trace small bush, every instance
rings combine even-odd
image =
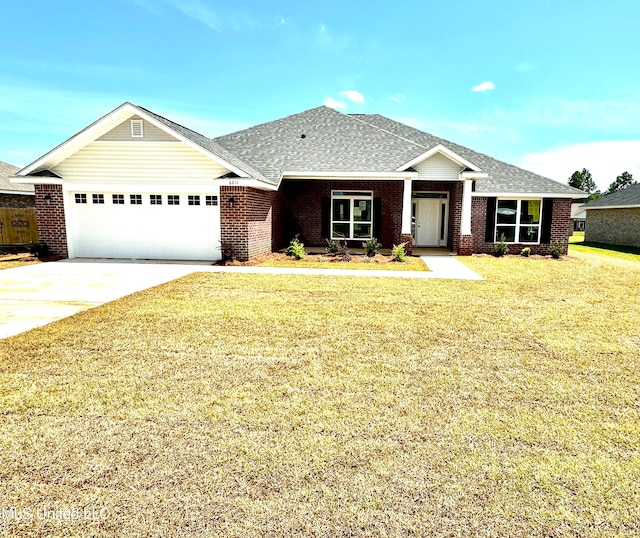
[[[548,253],[553,257],[551,258],[557,259],[561,258],[561,257],[563,253],[563,247],[561,243],[557,241],[551,243],[548,249]]]
[[[39,258],[50,256],[52,253],[50,249],[46,243],[42,242],[38,242],[31,245],[29,252],[31,256]]]
[[[497,257],[501,257],[508,254],[509,250],[506,242],[506,238],[504,234],[501,234],[497,240],[499,241],[494,244],[494,255]]]
[[[378,242],[375,237],[363,243],[363,248],[365,249],[365,253],[367,257],[373,257],[377,255],[382,245]]]
[[[339,240],[336,240],[326,239],[327,245],[325,248],[326,252],[330,255],[333,256],[337,255],[339,250],[340,244]]]
[[[398,245],[393,245],[392,250],[392,257],[394,261],[403,262],[404,262],[406,257],[406,253],[405,249],[406,243],[402,243]]]
[[[304,258],[305,254],[304,245],[299,239],[299,234],[296,234],[290,243],[286,251],[288,255],[293,257],[298,260]]]
[[[347,262],[351,261],[351,255],[346,242],[345,240],[342,244],[338,243],[338,250],[336,254],[336,257],[341,261]]]
[[[526,247],[522,249],[521,254],[521,255],[525,257],[529,257],[531,253],[531,251],[530,247]]]

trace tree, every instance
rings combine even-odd
[[[621,175],[617,176],[616,180],[610,184],[608,189],[604,194],[610,194],[617,191],[625,189],[630,186],[638,183],[629,172],[625,171]]]
[[[596,185],[589,170],[583,168],[582,172],[578,171],[574,172],[569,179],[568,184],[573,187],[583,191],[590,194],[596,190]]]

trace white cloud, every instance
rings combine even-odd
[[[338,110],[338,109],[342,110],[346,110],[347,106],[346,103],[339,101],[336,100],[331,97],[327,97],[324,102],[324,106]]]
[[[354,90],[349,90],[347,91],[343,91],[339,94],[344,96],[351,101],[355,103],[365,104],[365,99],[363,95],[359,92]]]
[[[489,81],[485,81],[473,87],[472,90],[474,92],[483,92],[495,89],[495,86],[493,82]]]
[[[406,96],[404,94],[400,93],[389,97],[388,99],[396,103],[404,101],[406,98]]]
[[[574,171],[586,168],[590,171],[599,189],[604,192],[621,172],[627,171],[640,181],[640,140],[629,140],[625,141],[610,141],[592,142],[567,146],[545,152],[527,154],[521,159],[519,166],[563,183],[567,183],[569,178]]]
[[[212,29],[218,31],[222,30],[222,21],[218,14],[208,6],[204,4],[199,0],[172,0],[172,3],[175,7],[186,15],[206,25]]]

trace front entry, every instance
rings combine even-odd
[[[425,196],[413,199],[414,235],[414,245],[420,247],[436,247],[446,245],[447,236],[447,211],[448,207],[446,194],[434,193],[422,193],[418,196]]]

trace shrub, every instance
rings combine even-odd
[[[379,251],[382,245],[378,242],[375,237],[363,243],[363,248],[365,249],[365,253],[367,257],[374,257]]]
[[[38,242],[31,245],[29,252],[31,256],[39,258],[43,258],[51,255],[52,253],[50,249],[46,243],[42,242]]]
[[[548,253],[553,257],[551,258],[557,259],[561,258],[561,257],[563,253],[563,247],[561,243],[557,241],[553,241],[550,245],[548,249]]]
[[[402,243],[398,245],[393,245],[392,250],[392,257],[394,261],[403,262],[405,261],[406,255],[405,249],[406,243]]]
[[[299,239],[299,234],[296,234],[290,243],[286,251],[288,255],[293,257],[298,260],[302,259],[305,255],[304,245]]]
[[[531,253],[531,249],[530,247],[526,247],[522,249],[521,254],[521,255],[525,257],[529,257]]]
[[[330,255],[334,256],[338,254],[339,248],[341,243],[337,240],[326,239],[327,245],[325,248],[326,252]]]
[[[506,238],[504,234],[500,234],[498,241],[494,245],[494,255],[497,257],[501,257],[508,254],[509,250],[506,242]]]
[[[338,241],[338,250],[336,254],[336,257],[341,261],[347,262],[351,261],[351,255],[346,242],[345,240],[341,245]]]

